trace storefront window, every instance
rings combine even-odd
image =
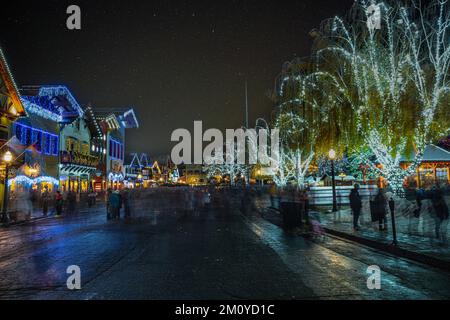
[[[83,154],[87,154],[91,153],[89,151],[89,144],[87,142],[83,142],[82,145],[81,151]]]
[[[436,171],[436,178],[437,182],[442,184],[443,183],[447,183],[449,180],[449,176],[448,171],[449,173],[449,168],[437,168]]]
[[[50,135],[45,133],[43,137],[44,153],[48,155],[49,155],[51,150],[50,147],[51,147],[50,144]]]
[[[58,155],[58,137],[56,136],[52,136],[51,139],[51,151],[53,155]]]
[[[35,144],[35,147],[38,152],[41,152],[42,150],[42,132],[41,132],[37,130],[32,130],[32,143]]]

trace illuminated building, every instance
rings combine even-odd
[[[95,108],[94,116],[100,127],[103,135],[102,143],[103,153],[103,157],[100,161],[101,165],[98,169],[98,173],[94,180],[97,191],[100,186],[115,189],[120,189],[124,186],[125,176],[124,157],[125,159],[125,134],[127,129],[139,128],[139,124],[132,108],[119,109],[109,108]]]
[[[18,119],[18,118],[26,116],[26,112],[20,99],[19,92],[9,68],[2,50],[0,49],[0,148],[2,149],[1,153],[6,152],[5,144],[11,136],[12,123]],[[5,179],[5,166],[2,162],[0,169],[2,178],[0,179],[2,182],[0,185],[0,201],[2,201],[5,189],[4,183]]]

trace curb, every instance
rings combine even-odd
[[[408,259],[417,262],[441,269],[445,271],[450,272],[450,261],[439,259],[432,256],[404,249],[399,246],[395,246],[391,244],[386,243],[373,240],[366,238],[360,237],[340,231],[335,230],[324,226],[322,226],[324,231],[328,234],[338,237],[376,249],[385,252],[392,254],[396,256]],[[268,207],[268,209],[273,210],[279,212],[278,208]]]

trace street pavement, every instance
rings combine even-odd
[[[202,213],[186,215],[178,210],[167,208],[159,211],[145,204],[134,208],[133,218],[127,221],[106,221],[105,208],[100,205],[90,211],[60,218],[53,217],[23,225],[0,229],[0,299],[7,299],[448,299],[450,295],[450,277],[443,271],[389,255],[336,238],[325,236],[315,239],[307,239],[286,234],[278,227],[256,216],[243,216],[234,206],[230,211],[215,209]],[[68,290],[66,268],[75,264],[81,268],[81,290]],[[368,290],[367,285],[367,267],[375,264],[381,268],[381,290]]]

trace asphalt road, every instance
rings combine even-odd
[[[51,218],[28,224],[0,230],[0,299],[437,299],[450,297],[450,277],[443,271],[391,256],[335,238],[328,237],[312,240],[287,235],[277,227],[257,217],[245,218],[236,209],[229,212],[214,210],[194,216],[187,216],[170,209],[157,212],[150,206],[144,205],[134,213],[135,217],[128,221],[107,221],[102,207],[69,217]],[[65,284],[69,275],[65,271],[69,265],[78,265],[81,271],[81,290],[69,290]],[[381,290],[371,290],[367,288],[367,267],[375,264],[381,268]]]

